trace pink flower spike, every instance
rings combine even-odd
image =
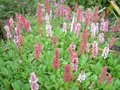
[[[50,4],[48,0],[46,0],[45,3],[46,10],[49,15],[50,13]]]
[[[14,25],[14,21],[12,17],[10,17],[9,22],[9,26],[11,29]]]
[[[112,83],[112,75],[110,73],[107,77],[107,82],[108,84]]]
[[[52,27],[50,24],[51,23],[47,23],[45,27],[46,28],[47,36],[48,37],[52,37],[52,29],[51,31]]]
[[[60,65],[59,58],[56,56],[54,56],[52,65],[55,70],[57,70],[58,69]]]
[[[64,5],[61,5],[60,8],[60,16],[63,17],[64,15]]]
[[[87,9],[86,11],[85,20],[85,24],[87,28],[89,24],[90,23],[91,17],[92,16],[91,13],[90,9]]]
[[[105,80],[107,76],[107,67],[105,65],[102,69],[102,71],[99,76],[98,81],[98,83],[102,84]]]
[[[108,55],[109,51],[109,45],[108,45],[103,49],[102,56],[105,60],[106,59]]]
[[[36,61],[39,57],[39,55],[42,49],[42,46],[38,43],[39,44],[35,44],[34,49],[34,59],[36,59]]]
[[[56,16],[58,16],[59,10],[60,9],[56,8],[55,11],[54,11]]]
[[[42,12],[40,6],[40,4],[38,4],[37,13],[36,13],[38,24],[41,24],[42,22]]]
[[[112,37],[112,38],[109,43],[109,48],[113,48],[112,47],[116,40],[115,37]]]
[[[66,82],[70,82],[71,78],[72,80],[72,75],[71,71],[70,66],[68,63],[66,66],[65,64],[64,71],[64,81]]]
[[[94,58],[96,58],[98,54],[98,44],[95,40],[92,45],[92,54]]]
[[[100,33],[98,37],[100,44],[104,43],[104,33]]]
[[[53,46],[56,46],[57,42],[58,41],[56,36],[55,35],[52,39],[52,42]]]
[[[20,29],[18,25],[15,27],[15,31],[16,35],[20,36]]]
[[[90,43],[87,43],[86,50],[87,53],[91,52],[90,51]]]
[[[78,8],[77,11],[77,18],[79,22],[82,22],[82,8]]]
[[[7,36],[8,39],[12,37],[9,26],[7,25],[3,28],[6,30]]]
[[[31,30],[30,23],[27,19],[26,21],[25,19],[24,28],[27,32],[30,32]]]
[[[66,33],[67,31],[67,23],[65,22],[64,21],[62,31]]]
[[[73,41],[70,45],[70,48],[73,50],[71,51],[75,51],[76,46],[75,45]]]
[[[107,74],[107,67],[105,65],[102,69],[102,72],[101,73],[104,78],[106,78]]]
[[[74,9],[75,11],[76,13],[78,8],[78,3],[76,1]]]
[[[36,76],[34,72],[32,72],[30,76],[30,78],[29,83],[30,81],[30,86],[31,90],[38,90],[39,88],[38,82],[38,78]]]
[[[92,22],[95,23],[99,22],[98,21],[98,13],[99,7],[97,5],[94,10]]]

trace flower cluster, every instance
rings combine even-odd
[[[55,35],[52,39],[52,42],[53,46],[56,46],[57,42],[58,41],[56,36]]]
[[[84,71],[82,70],[77,79],[77,81],[81,82],[80,83],[86,79],[86,76]]]
[[[105,65],[102,69],[102,71],[99,76],[98,81],[99,83],[103,83],[106,79],[107,81],[107,83],[112,83],[112,78],[111,74],[107,75],[108,74],[107,69],[107,67]]]
[[[35,44],[34,47],[34,59],[36,59],[36,61],[39,57],[39,55],[42,49],[42,46],[38,43],[39,44]]]
[[[28,32],[32,31],[31,30],[30,23],[27,19],[24,19],[26,18],[20,15],[21,14],[16,14],[17,24],[20,28],[22,28]]]
[[[91,20],[91,16],[92,16],[91,12],[88,8],[86,11],[85,20],[85,25],[87,28]]]
[[[62,31],[66,33],[67,31],[67,23],[65,22],[64,21]]]
[[[104,43],[104,33],[100,33],[98,37],[100,44]]]
[[[86,50],[87,53],[91,52],[90,51],[90,45],[91,47],[90,43],[87,43]]]
[[[80,44],[80,53],[81,55],[85,52],[87,44],[88,35],[88,31],[86,30],[84,30],[82,34],[82,38]]]
[[[91,38],[94,39],[95,38],[97,33],[98,33],[99,28],[98,27],[98,23],[94,24],[96,23],[91,23]]]
[[[36,13],[38,24],[41,24],[42,22],[42,12],[40,6],[40,4],[38,4],[37,13]]]
[[[77,20],[80,22],[82,22],[82,16],[83,18],[82,14],[82,10],[83,9],[79,8],[77,10]]]
[[[46,0],[45,5],[46,10],[49,15],[50,13],[50,5],[49,0]]]
[[[94,10],[92,21],[92,23],[97,23],[98,21],[98,13],[99,7],[97,5]]]
[[[112,47],[115,42],[115,37],[112,37],[109,43],[109,48],[113,48]]]
[[[7,37],[8,39],[12,37],[10,30],[10,28],[7,24],[4,28],[5,29],[7,33]]]
[[[108,31],[109,21],[107,20],[106,22],[103,18],[101,21],[100,28],[100,30],[104,32]]]
[[[20,32],[20,27],[17,25],[15,28],[15,34],[13,38],[14,43],[18,46],[16,47],[19,48],[20,50],[20,48],[23,43],[23,38]]]
[[[12,17],[10,17],[10,19],[8,21],[8,26],[11,28],[15,27],[14,26],[14,21]]]
[[[46,26],[45,26],[47,33],[47,37],[52,37],[52,29],[51,31],[52,27],[49,20],[50,18],[50,17],[47,12],[45,18],[46,22]]]
[[[30,76],[30,78],[29,83],[30,81],[30,86],[31,90],[38,90],[39,89],[38,80],[35,73],[33,71]]]
[[[77,71],[78,65],[78,57],[76,52],[75,51],[75,47],[76,47],[74,43],[72,42],[69,48],[68,47],[69,53],[69,54],[71,62],[71,66],[73,71]]]
[[[74,31],[73,31],[76,36],[78,37],[80,34],[81,24],[79,23],[78,22],[75,26]]]
[[[72,73],[71,72],[70,65],[68,63],[66,66],[65,64],[64,71],[64,80],[65,82],[69,82],[72,78]]]
[[[95,40],[92,45],[92,54],[94,58],[96,58],[98,54],[98,44]]]
[[[59,58],[59,50],[60,49],[56,48],[54,54],[53,62],[52,65],[55,70],[57,70],[58,69],[60,65]]]
[[[105,60],[107,58],[109,51],[109,45],[107,45],[103,50],[102,56]]]

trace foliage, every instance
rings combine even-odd
[[[29,82],[30,78],[30,74],[34,71],[38,79],[39,88],[45,90],[88,90],[92,84],[94,90],[118,90],[120,87],[120,55],[118,55],[114,53],[109,53],[107,58],[105,60],[101,55],[102,53],[99,49],[99,55],[95,58],[93,58],[92,54],[87,52],[81,55],[79,53],[80,46],[79,46],[81,39],[83,29],[85,29],[85,26],[83,22],[81,22],[81,26],[82,28],[79,32],[81,37],[77,37],[76,35],[69,31],[66,32],[68,33],[62,32],[61,26],[65,20],[64,19],[63,17],[53,17],[50,19],[50,23],[52,26],[52,30],[53,36],[56,36],[58,40],[56,46],[53,46],[52,41],[52,37],[46,37],[46,31],[45,24],[46,26],[44,19],[41,25],[38,25],[35,16],[29,16],[27,14],[25,18],[29,19],[31,28],[31,32],[26,32],[25,30],[21,29],[21,34],[23,37],[23,43],[20,48],[17,48],[17,47],[13,40],[13,37],[9,39],[6,41],[1,41],[0,44],[0,90],[30,90],[30,84]],[[68,50],[69,45],[70,47],[71,41],[75,43],[76,48],[75,50],[78,56],[78,69],[76,72],[72,72],[72,79],[71,81],[66,83],[63,78],[64,72],[64,67],[66,64],[70,64],[70,60]],[[109,84],[105,82],[99,83],[98,82],[99,76],[104,66],[108,67],[107,68],[107,72],[111,74],[112,76],[112,83]],[[52,63],[54,54],[54,49],[58,48],[60,52],[59,53],[60,66],[57,71],[52,67]],[[42,44],[42,49],[39,58],[36,60],[34,57],[34,45],[39,42],[41,46]],[[78,75],[80,74],[83,69],[85,71],[86,79],[82,82],[78,82],[77,79]],[[106,42],[98,45],[100,49],[104,47],[105,47],[107,41],[108,43],[110,39],[110,36],[109,38],[105,38]],[[13,27],[11,31],[14,36],[15,33],[14,28]],[[92,43],[94,39],[88,38],[89,42]],[[90,37],[90,28],[88,28],[89,36],[87,37]],[[1,3],[8,3],[8,1],[6,0],[6,2],[4,1]],[[15,25],[18,24],[15,19]],[[95,38],[96,41],[99,41],[98,38]],[[68,23],[72,22],[70,21],[68,20]],[[42,35],[40,32],[41,29]],[[28,6],[24,6],[25,8]],[[33,12],[31,11],[33,13],[34,13],[34,9]]]
[[[29,82],[29,77],[31,72],[34,71],[38,77],[39,81],[40,88],[50,90],[55,90],[59,89],[60,90],[64,90],[65,88],[69,88],[69,90],[89,89],[88,88],[91,82],[94,82],[94,88],[96,89],[100,89],[115,90],[119,88],[120,84],[120,61],[120,57],[110,54],[106,60],[102,60],[100,52],[98,57],[95,61],[93,58],[87,58],[85,54],[81,56],[80,55],[78,56],[79,60],[79,66],[78,71],[73,73],[73,78],[71,82],[67,85],[66,84],[63,80],[63,68],[65,64],[69,63],[68,54],[67,49],[72,41],[76,44],[78,49],[79,41],[76,36],[69,33],[67,34],[63,33],[59,27],[56,28],[57,24],[58,26],[61,20],[57,19],[52,19],[51,24],[52,22],[53,30],[53,35],[58,37],[58,41],[59,41],[56,47],[58,47],[60,51],[60,68],[56,71],[53,70],[52,65],[52,61],[54,53],[54,47],[52,46],[51,39],[46,37],[47,36],[40,36],[38,30],[38,25],[37,27],[36,22],[37,21],[32,18],[30,18],[32,31],[30,32],[32,33],[28,33],[24,31],[22,33],[24,39],[24,43],[21,48],[22,52],[19,52],[16,46],[12,40],[11,39],[6,42],[6,43],[2,41],[0,45],[0,77],[0,86],[1,90],[11,90],[9,89],[18,90],[28,90],[30,89]],[[105,83],[101,85],[97,84],[98,80],[98,76],[103,66],[107,66],[108,70],[108,72],[112,74],[113,78],[113,80],[112,84],[108,84],[106,85]],[[38,61],[34,60],[34,35],[36,38],[36,42],[37,42],[41,43],[42,47],[42,53],[41,53]],[[83,68],[85,69],[86,73],[86,77],[87,79],[80,84],[76,81],[76,79],[80,72]],[[44,23],[42,26],[42,30],[45,34],[44,29],[45,31]]]

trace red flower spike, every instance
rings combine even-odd
[[[39,55],[42,49],[42,46],[39,44],[35,44],[34,49],[34,59],[36,59],[36,61],[39,57]]]
[[[111,27],[111,32],[115,32],[116,31],[116,27],[114,26]]]
[[[74,10],[75,10],[76,13],[78,8],[78,3],[76,2]]]
[[[59,9],[60,9],[60,16],[63,17],[65,13],[64,12],[64,5],[61,5]]]
[[[106,79],[107,73],[107,67],[105,65],[102,70],[102,73],[101,73],[104,79],[105,77]]]
[[[89,23],[91,19],[91,15],[92,17],[91,12],[88,8],[86,11],[85,19],[85,23],[86,27],[88,27]]]
[[[82,8],[78,9],[77,10],[77,17],[78,21],[82,22]]]
[[[107,77],[107,82],[108,84],[112,83],[112,77],[110,73]]]
[[[55,70],[57,70],[58,69],[60,65],[59,58],[59,49],[57,47],[54,52],[54,56],[52,65]]]
[[[95,23],[99,22],[98,21],[98,13],[99,7],[97,5],[94,10],[92,22]]]
[[[58,41],[56,36],[55,35],[52,39],[52,42],[53,46],[56,46],[57,42]]]
[[[104,78],[103,78],[102,74],[100,74],[98,79],[98,83],[102,84],[104,82]]]
[[[59,58],[55,56],[53,59],[53,61],[52,65],[55,70],[57,70],[58,69],[60,65]]]
[[[68,63],[66,66],[65,64],[64,71],[64,80],[65,82],[69,82],[72,78],[72,73],[71,72],[70,65]]]
[[[59,49],[57,47],[54,52],[54,54],[58,59],[59,57]]]
[[[111,39],[109,44],[109,48],[113,48],[112,47],[115,42],[115,37],[111,37],[113,38]]]
[[[50,5],[49,0],[46,0],[45,5],[47,13],[50,14]]]
[[[88,31],[86,30],[84,30],[82,34],[82,39],[80,43],[80,54],[82,55],[86,49],[88,36]]]
[[[38,25],[39,24],[43,23],[42,22],[42,12],[40,6],[40,4],[38,4],[36,16],[37,16]]]

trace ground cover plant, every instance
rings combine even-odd
[[[8,21],[7,25],[3,28],[5,28],[8,40],[6,41],[1,41],[0,46],[0,89],[3,90],[41,90],[39,89],[46,90],[119,90],[120,86],[120,58],[119,53],[114,53],[111,49],[114,43],[116,43],[116,39],[115,32],[120,33],[120,18],[114,25],[110,26],[109,23],[110,23],[105,16],[104,11],[100,16],[99,12],[99,8],[97,5],[92,11],[90,8],[84,11],[83,9],[76,4],[73,12],[70,7],[64,4],[63,0],[57,3],[54,1],[50,4],[49,0],[45,0],[44,5],[43,3],[39,3],[34,17],[28,16],[24,16],[16,12],[16,18],[14,19],[11,17]],[[105,36],[108,32],[113,34],[109,37]]]

